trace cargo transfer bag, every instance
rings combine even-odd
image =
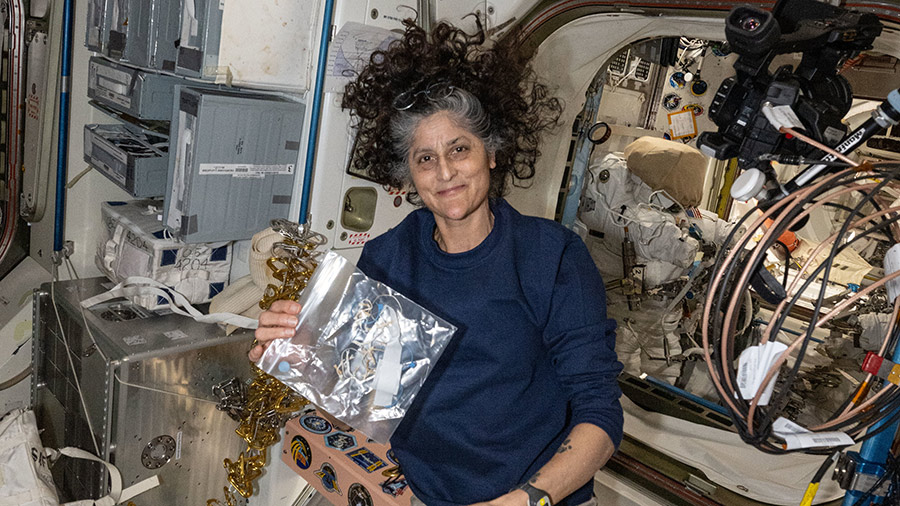
[[[386,443],[407,411],[417,393],[455,331],[455,327],[383,284],[369,278],[338,253],[331,251],[326,254],[299,299],[302,306],[296,333],[292,339],[277,339],[270,344],[257,364],[262,370],[285,383],[324,411],[380,443]]]
[[[124,202],[114,201],[101,203],[102,226],[99,233],[95,261],[98,268],[111,280],[118,283],[135,276],[150,278],[181,294],[192,304],[199,304],[208,302],[228,285],[233,253],[231,242],[187,244],[173,237],[160,221],[163,202],[149,199]],[[135,294],[130,296],[131,301],[151,310],[167,307],[166,298],[152,294]]]
[[[111,484],[109,495],[96,500],[91,499],[65,503],[65,506],[114,506],[158,485],[159,481],[156,475],[123,490],[121,475],[116,467],[83,450],[71,447],[64,448],[58,451],[44,448],[40,440],[33,411],[19,409],[9,412],[0,422],[0,506],[60,506],[49,465],[62,455],[70,457],[92,460],[103,463],[108,468]]]

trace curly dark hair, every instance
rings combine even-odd
[[[400,112],[395,105],[396,96],[404,92],[417,93],[438,82],[472,94],[481,105],[488,121],[484,140],[488,149],[494,153],[497,166],[491,173],[490,198],[504,196],[510,179],[516,184],[533,177],[542,131],[556,125],[562,111],[561,100],[551,96],[546,86],[538,82],[528,62],[528,56],[522,52],[518,34],[507,35],[488,49],[484,30],[476,16],[477,32],[471,35],[447,23],[438,23],[429,34],[410,19],[403,21],[406,30],[401,39],[392,42],[385,51],[374,51],[367,65],[345,89],[341,107],[351,110],[357,132],[353,162],[355,169],[366,174],[377,183],[401,189],[410,182],[406,154],[398,151],[392,141],[394,123],[400,115],[415,113],[415,108]],[[418,196],[412,191],[407,199],[419,205]],[[488,143],[486,137],[500,141]]]

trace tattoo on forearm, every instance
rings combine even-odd
[[[529,481],[530,484],[533,485],[537,482],[537,480],[540,476],[540,472],[536,472]]]
[[[567,451],[572,449],[571,440],[570,438],[567,438],[562,444],[558,450],[557,449],[557,454],[561,454],[566,452]]]

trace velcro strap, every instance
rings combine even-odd
[[[100,303],[116,298],[149,295],[161,297],[168,302],[169,307],[174,313],[191,318],[200,323],[222,323],[248,329],[257,329],[259,320],[231,313],[214,313],[206,315],[193,307],[185,296],[171,288],[153,279],[139,276],[133,276],[127,278],[108,291],[82,301],[82,307],[88,308]]]

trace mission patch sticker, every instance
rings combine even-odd
[[[301,436],[296,436],[292,439],[291,446],[291,454],[297,466],[301,469],[308,469],[312,463],[311,449],[307,441]]]
[[[300,421],[301,425],[307,430],[316,434],[325,434],[331,431],[332,427],[331,423],[319,416],[310,414],[302,417]]]
[[[333,466],[327,462],[322,464],[321,468],[314,474],[322,480],[322,484],[325,489],[330,492],[334,492],[341,495],[340,486],[339,488],[337,474]]]
[[[348,490],[348,506],[373,506],[373,501],[371,495],[363,485],[359,483],[353,483]]]
[[[326,446],[342,451],[346,451],[355,448],[357,445],[356,437],[350,434],[343,432],[336,432],[324,436]]]
[[[386,463],[376,455],[366,448],[360,448],[360,449],[347,454],[355,463],[368,472],[371,473],[383,467],[386,467]]]

